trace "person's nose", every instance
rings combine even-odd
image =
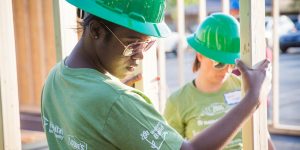
[[[139,51],[139,52],[131,56],[132,58],[133,59],[142,60],[144,56],[143,55],[143,51]]]

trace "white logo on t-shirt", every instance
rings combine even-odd
[[[73,136],[68,135],[68,144],[73,148],[71,149],[80,150],[87,150],[87,144],[84,142]]]
[[[61,140],[63,140],[64,136],[64,132],[62,128],[58,125],[50,121],[44,116],[43,117],[44,127],[46,130],[48,125],[48,132],[54,134],[55,138]]]
[[[203,109],[203,110],[200,115],[203,116],[213,116],[221,114],[227,111],[228,109],[226,105],[222,103],[215,103],[211,104]]]
[[[156,126],[154,127],[152,131],[149,132],[148,130],[144,130],[140,135],[141,135],[141,139],[146,141],[150,144],[152,149],[160,150],[159,149],[161,148],[162,144],[165,140],[165,138],[168,133],[169,132],[164,131],[164,127],[162,123],[158,122]]]
[[[200,126],[209,126],[213,124],[217,121],[219,120],[217,119],[207,120],[203,120],[199,119],[197,121],[197,125]]]

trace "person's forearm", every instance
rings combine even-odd
[[[183,143],[188,145],[189,146],[184,146],[182,147],[184,148],[180,150],[191,149],[195,150],[206,149],[220,149],[226,145],[236,134],[245,122],[250,115],[255,111],[258,104],[257,98],[258,100],[258,98],[257,94],[253,93],[254,94],[248,93],[239,104],[226,114],[223,118],[218,121],[213,125],[202,132],[198,135],[191,141],[188,143]]]

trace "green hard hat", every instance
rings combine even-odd
[[[130,29],[143,34],[151,36],[160,37],[166,37],[170,32],[169,28],[164,21],[164,13],[166,5],[164,0],[66,0],[71,4],[91,14],[119,25]]]
[[[198,28],[196,32],[187,38],[188,44],[195,50],[205,56],[218,62],[229,64],[235,64],[235,59],[240,57],[240,41],[239,24],[235,18],[229,15],[222,13],[214,13],[207,17],[203,22]]]

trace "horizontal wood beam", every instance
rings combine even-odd
[[[268,127],[269,132],[273,134],[287,135],[296,136],[300,136],[300,128],[299,126],[287,125],[283,125],[277,124],[279,125],[274,126],[271,124],[269,124]]]

